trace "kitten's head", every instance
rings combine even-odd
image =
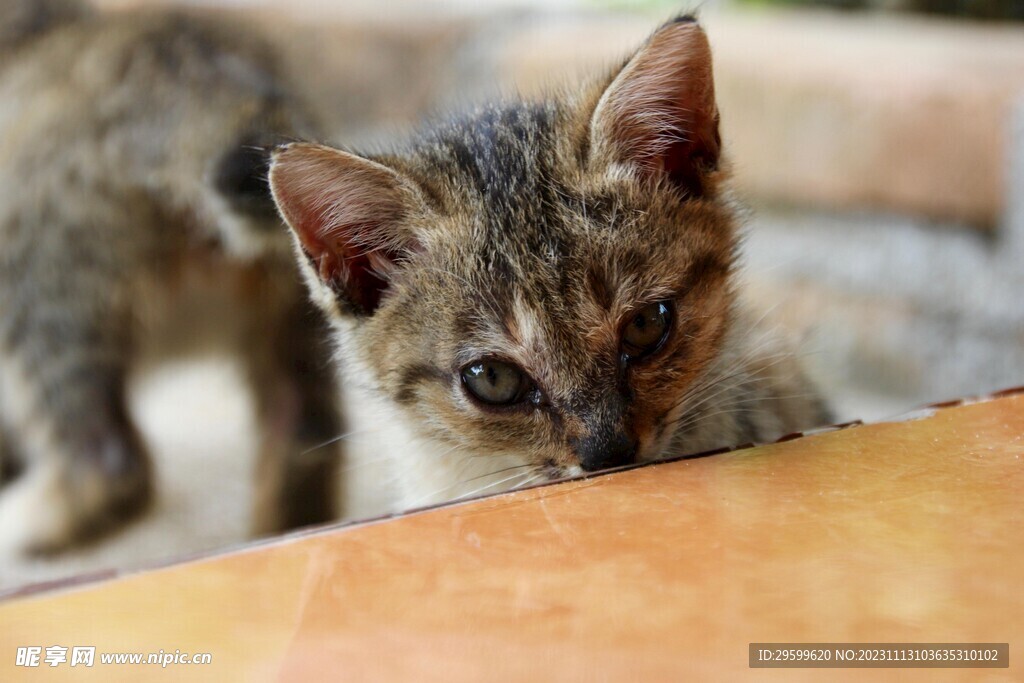
[[[580,468],[592,470],[656,457],[671,437],[682,398],[716,355],[728,324],[731,299],[729,276],[735,244],[733,216],[720,191],[718,116],[714,99],[710,50],[703,31],[689,18],[663,26],[615,74],[582,94],[531,104],[491,107],[430,131],[401,152],[364,157],[310,144],[289,145],[275,155],[270,182],[280,211],[293,230],[313,296],[335,321],[346,361],[367,371],[376,390],[409,415],[423,436],[462,453],[513,457],[551,476]]]

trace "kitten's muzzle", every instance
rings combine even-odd
[[[610,433],[596,434],[576,441],[574,447],[583,470],[591,472],[631,464],[636,461],[638,446],[638,441],[622,431],[618,430]]]

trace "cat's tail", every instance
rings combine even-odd
[[[83,0],[0,0],[0,52],[15,49],[55,28],[78,20],[91,13],[91,7]]]

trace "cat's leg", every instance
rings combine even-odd
[[[746,382],[740,385],[742,398],[736,401],[739,408],[736,413],[738,423],[745,428],[744,440],[756,442],[770,441],[784,435],[834,423],[833,414],[814,384],[805,372],[795,351],[783,346],[784,350],[773,356],[753,357],[746,369]]]
[[[687,435],[688,441],[700,443],[700,450],[751,443],[767,443],[786,435],[829,424],[834,421],[831,411],[802,367],[794,347],[774,334],[762,333],[757,344],[740,356],[742,362],[733,361],[725,366],[730,369],[719,382],[709,385],[707,390],[712,398],[702,401],[699,413],[688,420],[695,426]]]
[[[101,271],[83,265],[55,270],[48,280],[33,272],[22,287],[9,281],[3,283],[6,300],[0,323],[0,419],[18,452],[19,476],[0,490],[0,553],[51,552],[89,538],[131,518],[144,508],[150,495],[150,464],[142,440],[128,415],[124,384],[130,359],[132,329],[127,299]]]
[[[263,316],[247,350],[248,375],[255,399],[260,443],[256,477],[254,533],[263,535],[331,520],[336,516],[335,480],[341,452],[341,417],[337,407],[336,385],[327,347],[326,327],[319,313],[303,299],[292,302],[275,316]]]
[[[0,427],[0,491],[6,485],[11,483],[20,473],[22,464],[6,431],[1,425]]]
[[[662,455],[680,455],[742,444],[771,442],[785,435],[829,424],[834,421],[831,411],[800,363],[798,348],[774,330],[746,322],[746,318],[739,318],[747,324],[734,325],[716,363],[691,391],[691,396],[673,420],[683,425]]]

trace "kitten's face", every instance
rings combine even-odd
[[[509,194],[498,198],[469,183],[459,183],[464,195],[430,225],[417,226],[421,246],[401,277],[396,278],[374,315],[351,328],[352,340],[372,368],[382,390],[436,440],[474,453],[513,454],[554,474],[576,464],[590,470],[656,456],[671,435],[674,410],[693,381],[713,357],[725,327],[730,297],[726,281],[732,250],[729,217],[713,202],[680,202],[672,193],[643,191],[637,181],[570,171],[558,177],[565,164],[549,164],[547,173],[511,178],[500,142],[492,148],[503,167],[501,182],[511,182]],[[490,137],[515,136],[515,127],[503,126]]]
[[[658,457],[672,437],[687,390],[715,358],[730,318],[729,272],[735,245],[732,214],[717,192],[717,123],[706,40],[695,23],[675,23],[662,28],[610,83],[574,101],[487,109],[424,136],[407,153],[370,160],[312,145],[289,146],[277,156],[271,178],[280,209],[295,231],[314,296],[336,321],[348,361],[368,370],[375,389],[408,415],[422,436],[466,457],[508,457],[550,477]]]

